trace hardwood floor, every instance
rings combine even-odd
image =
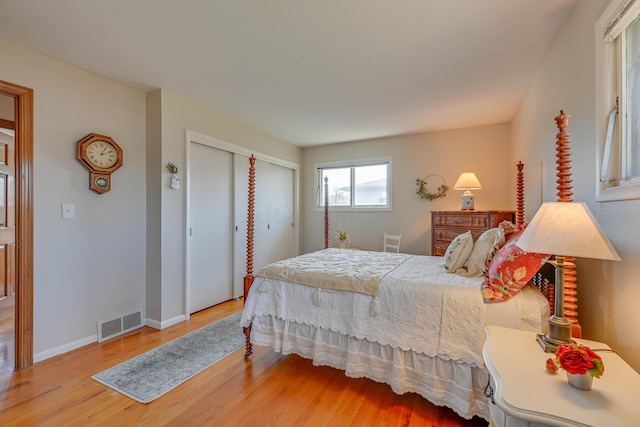
[[[268,348],[256,347],[250,359],[244,360],[244,349],[240,349],[165,395],[148,404],[142,404],[116,392],[90,378],[94,374],[238,311],[242,308],[242,301],[231,301],[192,315],[190,321],[159,331],[146,327],[109,341],[89,345],[69,353],[37,363],[34,367],[18,372],[0,371],[0,425],[7,426],[296,426],[488,426],[482,419],[464,420],[448,409],[432,405],[416,394],[395,395],[388,386],[365,379],[347,378],[342,371],[327,367],[315,367],[307,360],[294,355],[282,356]]]

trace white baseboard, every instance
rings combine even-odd
[[[180,315],[170,319],[160,322],[156,320],[147,318],[145,320],[145,325],[155,329],[161,330],[179,323],[186,321],[186,315]]]
[[[89,344],[96,343],[97,341],[97,335],[93,335],[88,337],[69,343],[41,352],[34,354],[34,363],[36,363],[50,358],[79,348]]]
[[[36,363],[50,358],[79,348],[92,343],[97,343],[98,340],[97,333],[88,337],[41,352],[34,354],[34,363]],[[145,325],[155,329],[161,330],[187,320],[185,315],[180,315],[162,322],[147,318],[145,320]]]

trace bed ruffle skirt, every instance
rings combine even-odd
[[[399,349],[320,328],[288,321],[269,316],[259,316],[254,319],[251,334],[251,342],[256,345],[272,347],[275,351],[286,355],[294,353],[313,361],[314,366],[324,365],[343,370],[348,377],[358,378],[365,377],[375,381],[388,384],[396,394],[415,392],[435,405],[448,407],[467,420],[476,416],[489,420],[488,398],[483,394],[488,381],[487,370],[466,364]]]

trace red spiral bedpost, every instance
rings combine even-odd
[[[573,202],[570,142],[570,136],[567,130],[571,116],[565,113],[561,110],[559,115],[555,117],[556,124],[559,131],[557,135],[556,148],[557,192],[558,202]],[[565,274],[564,285],[564,315],[572,324],[572,336],[578,338],[582,337],[581,328],[577,318],[578,314],[576,277],[575,258],[571,257],[565,256],[565,260],[568,264],[564,270]]]
[[[517,204],[516,221],[516,225],[522,225],[525,223],[524,218],[525,218],[524,211],[524,190],[523,167],[524,165],[520,160],[517,166],[518,171],[517,176]]]
[[[255,158],[253,155],[249,158],[250,166],[249,171],[248,194],[247,232],[246,276],[244,278],[244,301],[246,302],[248,293],[254,279],[253,273],[254,227],[255,188]],[[250,339],[251,325],[243,328],[245,336],[245,353],[244,357],[247,358],[252,354],[252,346]]]
[[[324,231],[325,249],[329,248],[329,207],[328,184],[328,177],[325,176],[324,179]]]

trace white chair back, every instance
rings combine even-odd
[[[391,234],[384,232],[384,252],[392,252],[399,253],[400,251],[401,242],[402,238],[402,234]]]

